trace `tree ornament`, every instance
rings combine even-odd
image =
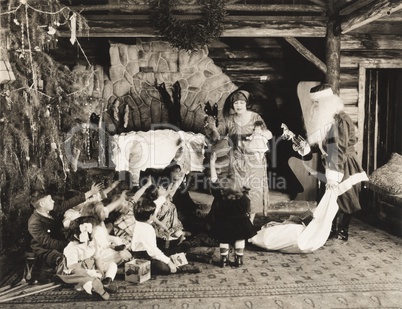
[[[56,29],[53,27],[49,25],[47,33],[50,35],[52,35],[56,34]]]
[[[225,4],[225,0],[199,0],[202,5],[202,18],[200,22],[195,21],[185,22],[179,20],[173,15],[173,11],[179,0],[150,0],[150,17],[152,22],[162,37],[166,39],[173,46],[181,49],[190,50],[196,50],[202,48],[213,40],[219,38],[223,31],[223,23],[226,13],[224,8]]]

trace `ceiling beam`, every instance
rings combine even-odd
[[[387,16],[397,11],[402,9],[402,0],[379,0],[374,3],[352,13],[345,18],[341,22],[341,33],[344,34],[349,32],[364,25],[368,24],[384,16]]]
[[[322,7],[325,8],[327,7],[327,3],[323,0],[309,0],[309,1]]]
[[[284,37],[285,40],[296,49],[299,53],[313,64],[318,68],[324,73],[328,72],[327,71],[327,67],[324,62],[323,62],[311,52],[301,43],[295,38],[293,37]]]
[[[338,10],[338,11],[343,8],[347,6],[347,4],[354,1],[355,0],[338,0],[334,5],[334,9]]]
[[[225,10],[229,12],[254,12],[258,13],[273,12],[309,12],[322,13],[324,8],[320,5],[309,5],[295,4],[291,5],[277,4],[268,5],[237,4],[229,4],[225,6]],[[110,11],[133,12],[149,13],[150,8],[148,5],[130,4],[107,4],[103,5],[89,5],[69,6],[70,9],[81,13],[91,11]],[[181,12],[192,13],[196,12],[200,13],[202,8],[201,6],[197,5],[192,6],[188,5],[179,5],[175,7],[174,11]],[[319,0],[309,0],[315,2],[322,3],[325,1]]]
[[[104,22],[109,21],[118,21],[125,22],[130,21],[134,23],[137,22],[149,22],[150,25],[150,19],[148,15],[139,15],[127,14],[123,15],[119,14],[107,15],[91,15],[93,14],[85,16],[85,19],[90,23],[95,23],[96,21],[100,21]],[[280,22],[287,21],[292,22],[307,21],[311,21],[326,22],[328,17],[322,16],[282,16],[277,15],[275,16],[258,16],[258,21],[275,21]],[[255,21],[257,16],[246,16],[242,15],[230,16],[230,15],[225,17],[225,22],[246,21]],[[193,21],[199,19],[200,15],[186,15],[177,16],[177,20],[189,21]]]
[[[307,19],[302,16],[275,16],[275,18],[269,16],[262,18],[253,18],[247,17],[247,19],[237,18],[230,18],[224,21],[224,30],[221,37],[283,37],[287,36],[298,37],[325,37],[326,31],[326,19],[319,16]],[[159,33],[151,24],[150,20],[136,20],[132,18],[128,18],[128,20],[121,19],[118,21],[113,17],[110,19],[91,19],[87,20],[89,28],[88,31],[77,32],[77,37],[159,37]],[[70,37],[70,29],[59,29],[57,34],[61,37]]]
[[[348,15],[357,10],[365,6],[370,3],[376,1],[374,0],[360,0],[355,2],[354,2],[340,10],[339,14],[342,15]]]

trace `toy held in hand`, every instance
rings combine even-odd
[[[310,147],[307,142],[303,137],[299,136],[295,137],[297,136],[291,131],[288,128],[283,122],[280,127],[283,128],[283,132],[282,136],[284,139],[291,140],[293,144],[292,147],[294,151],[298,152],[303,155],[308,154],[306,153],[310,152]]]

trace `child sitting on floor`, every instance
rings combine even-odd
[[[110,285],[109,284],[108,291],[100,280],[102,277],[102,273],[98,270],[96,270],[95,251],[96,251],[92,236],[93,227],[97,221],[95,217],[90,216],[80,217],[70,223],[67,233],[67,237],[69,242],[63,252],[64,258],[64,262],[59,267],[57,274],[60,279],[66,283],[75,285],[76,290],[85,290],[88,294],[97,293],[105,300],[109,299],[109,292],[117,292],[117,287]],[[113,272],[112,268],[106,272],[106,276],[111,276],[110,271]]]
[[[150,223],[152,222],[151,218],[154,213],[157,206],[163,204],[166,199],[163,192],[161,192],[157,200],[154,201],[145,197],[140,198],[134,207],[134,214],[136,221],[134,227],[131,247],[133,258],[146,259],[151,260],[151,274],[154,275],[160,274],[161,275],[166,275],[172,273],[176,273],[177,269],[175,265],[168,256],[167,256],[157,247],[155,230]]]
[[[125,247],[121,239],[118,237],[110,235],[104,223],[106,217],[104,205],[100,202],[93,202],[86,205],[85,206],[82,211],[82,215],[90,215],[96,217],[96,223],[93,228],[92,236],[94,241],[96,251],[95,252],[95,256],[97,263],[97,268],[104,272],[108,272],[110,274],[102,281],[106,286],[113,281],[117,271],[117,265],[122,263],[131,259],[131,254]]]
[[[113,221],[113,227],[114,235],[120,238],[128,249],[131,245],[132,239],[135,222],[133,205],[137,202],[144,193],[148,187],[152,185],[152,180],[150,175],[145,184],[139,189],[136,192],[133,196],[129,196],[123,201],[120,204],[116,209],[116,211],[114,214],[116,218]],[[121,195],[116,195],[112,197],[112,202],[121,199]]]
[[[164,203],[156,206],[155,212],[152,218],[153,223],[152,224],[156,232],[157,237],[164,240],[168,242],[171,240],[180,239],[180,242],[184,240],[183,226],[181,222],[178,218],[177,210],[175,206],[171,200],[172,188],[172,184],[166,189],[160,185],[157,189],[155,186],[150,186],[146,192],[146,196],[151,200],[156,200],[162,194],[165,198]]]
[[[79,192],[76,196],[61,203],[55,203],[51,195],[47,192],[38,191],[33,193],[31,197],[34,211],[28,221],[28,230],[32,238],[31,243],[31,247],[38,260],[42,262],[44,267],[50,267],[54,269],[62,259],[63,255],[63,249],[67,246],[68,242],[65,238],[62,227],[62,218],[66,210],[84,201],[90,197],[98,193],[100,189],[98,185],[93,184],[90,190],[84,193]]]

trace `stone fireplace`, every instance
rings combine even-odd
[[[203,109],[205,102],[217,103],[221,110],[227,96],[237,88],[208,55],[208,48],[189,52],[171,47],[168,42],[160,41],[143,42],[139,39],[136,45],[115,44],[111,42],[110,49],[110,68],[106,69],[95,67],[95,73],[91,81],[92,96],[103,99],[103,110],[107,113],[103,119],[121,130],[116,133],[145,130],[149,130],[152,124],[169,123],[168,113],[165,105],[162,101],[156,85],[165,84],[167,92],[171,95],[174,83],[179,82],[181,90],[180,111],[182,122],[180,130],[203,133],[204,113]]]

